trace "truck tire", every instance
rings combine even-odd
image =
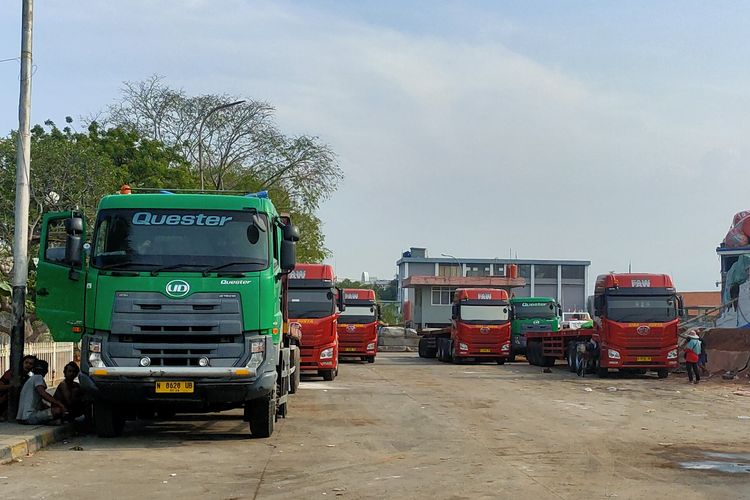
[[[597,367],[597,374],[599,378],[607,378],[609,374],[609,372],[608,368]]]
[[[299,387],[301,379],[300,361],[299,354],[295,355],[294,364],[295,371],[291,375],[290,379],[290,383],[289,394],[295,394]]]
[[[668,377],[669,373],[668,369],[664,368],[657,370],[657,375],[659,379],[664,379]]]
[[[257,439],[270,437],[273,433],[276,416],[276,400],[275,391],[269,396],[245,402],[245,418],[249,423],[249,427],[252,437]]]
[[[497,358],[496,361],[497,364],[500,365],[504,365],[506,361],[506,359],[502,358]]]
[[[421,338],[419,339],[418,348],[418,353],[419,357],[423,358],[427,358],[427,347],[427,343],[425,338]]]
[[[511,363],[516,361],[516,355],[517,354],[513,353],[512,354],[511,353],[507,359],[508,362],[512,362]]]
[[[331,369],[326,369],[328,370],[319,370],[319,375],[322,376],[323,380],[328,381],[333,381],[335,378],[335,374],[336,376],[335,370]]]
[[[527,343],[527,349],[526,356],[529,364],[535,366],[539,366],[541,360],[539,354],[541,354],[541,347],[538,341],[531,341]],[[539,349],[536,348],[539,347]]]
[[[569,372],[573,373],[577,373],[577,357],[575,353],[574,344],[570,343],[568,347],[566,355],[566,359],[567,365]]]
[[[375,362],[375,356],[368,356],[367,358],[367,362],[371,364]]]
[[[95,402],[93,407],[94,413],[94,425],[98,436],[102,438],[108,438],[120,436],[123,430],[125,421],[119,410],[114,404],[107,402]]]

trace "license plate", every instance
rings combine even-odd
[[[157,381],[155,384],[155,393],[194,393],[194,383],[190,381]]]
[[[648,362],[652,361],[652,357],[650,357],[638,356],[640,357],[636,357],[636,361],[639,362]]]
[[[356,348],[348,347],[350,348],[344,348],[344,351],[348,352],[352,352],[356,351]]]
[[[487,348],[483,348],[478,351],[481,353],[490,353],[491,351],[491,349]]]

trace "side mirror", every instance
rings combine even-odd
[[[300,240],[300,234],[299,230],[296,225],[290,223],[283,226],[283,238],[285,241],[296,242]]]
[[[66,239],[65,254],[65,262],[74,267],[79,267],[82,262],[82,240],[80,236],[68,234]]]
[[[459,319],[459,305],[457,304],[453,304],[452,307],[452,319],[457,320]]]
[[[343,312],[346,309],[345,298],[343,291],[343,289],[339,288],[337,288],[337,305],[339,312]]]
[[[376,304],[376,319],[378,319],[379,320],[382,316],[382,309],[380,304]]]
[[[683,296],[679,295],[676,297],[677,313],[678,317],[682,318],[685,317],[686,312],[684,306],[684,301]]]
[[[284,239],[281,243],[280,252],[281,250],[280,261],[280,266],[282,271],[289,272],[295,269],[296,261],[296,244],[292,241]]]
[[[82,262],[82,253],[83,249],[82,245],[83,223],[83,219],[80,217],[72,217],[64,221],[65,228],[67,233],[65,251],[65,261],[73,267],[79,267]]]

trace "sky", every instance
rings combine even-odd
[[[93,115],[115,101],[123,82],[160,74],[168,85],[193,93],[226,93],[271,102],[279,125],[287,134],[317,135],[335,150],[346,177],[319,213],[338,276],[356,278],[364,271],[384,279],[396,274],[395,262],[409,246],[427,247],[432,257],[444,253],[462,257],[591,260],[590,275],[625,270],[671,273],[680,290],[716,290],[719,271],[715,249],[728,230],[734,212],[750,208],[747,192],[750,127],[749,3],[681,1],[359,1],[258,2],[234,0],[82,0],[75,2],[47,0],[35,4],[32,123]],[[19,62],[0,62],[0,135],[17,127]],[[20,50],[20,2],[0,2],[0,60],[17,57]]]

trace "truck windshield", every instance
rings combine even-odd
[[[674,297],[668,296],[657,297],[653,296],[643,297],[629,297],[607,296],[607,318],[613,321],[622,322],[667,322],[676,319],[677,315],[677,309]]]
[[[269,266],[269,234],[267,217],[263,214],[256,215],[266,231],[258,230],[253,221],[254,214],[249,211],[227,211],[191,209],[119,209],[115,210],[104,210],[99,213],[92,257],[92,266],[99,268],[147,270],[166,265],[170,271],[199,271],[202,266],[206,268],[225,266],[228,271],[241,272],[262,270]]]
[[[474,321],[481,322],[496,322],[508,320],[509,312],[509,305],[461,305],[460,317],[462,321],[466,321],[470,322]]]
[[[553,319],[557,316],[556,304],[551,302],[542,303],[528,302],[518,302],[514,304],[514,315],[516,319]]]
[[[288,313],[289,317],[294,319],[311,318],[321,318],[331,316],[334,312],[334,296],[332,291],[327,289],[322,290],[318,289],[290,289],[288,295]]]
[[[338,320],[338,323],[343,324],[365,324],[374,322],[376,320],[375,315],[375,306],[357,306],[347,305],[346,309],[341,314]]]

